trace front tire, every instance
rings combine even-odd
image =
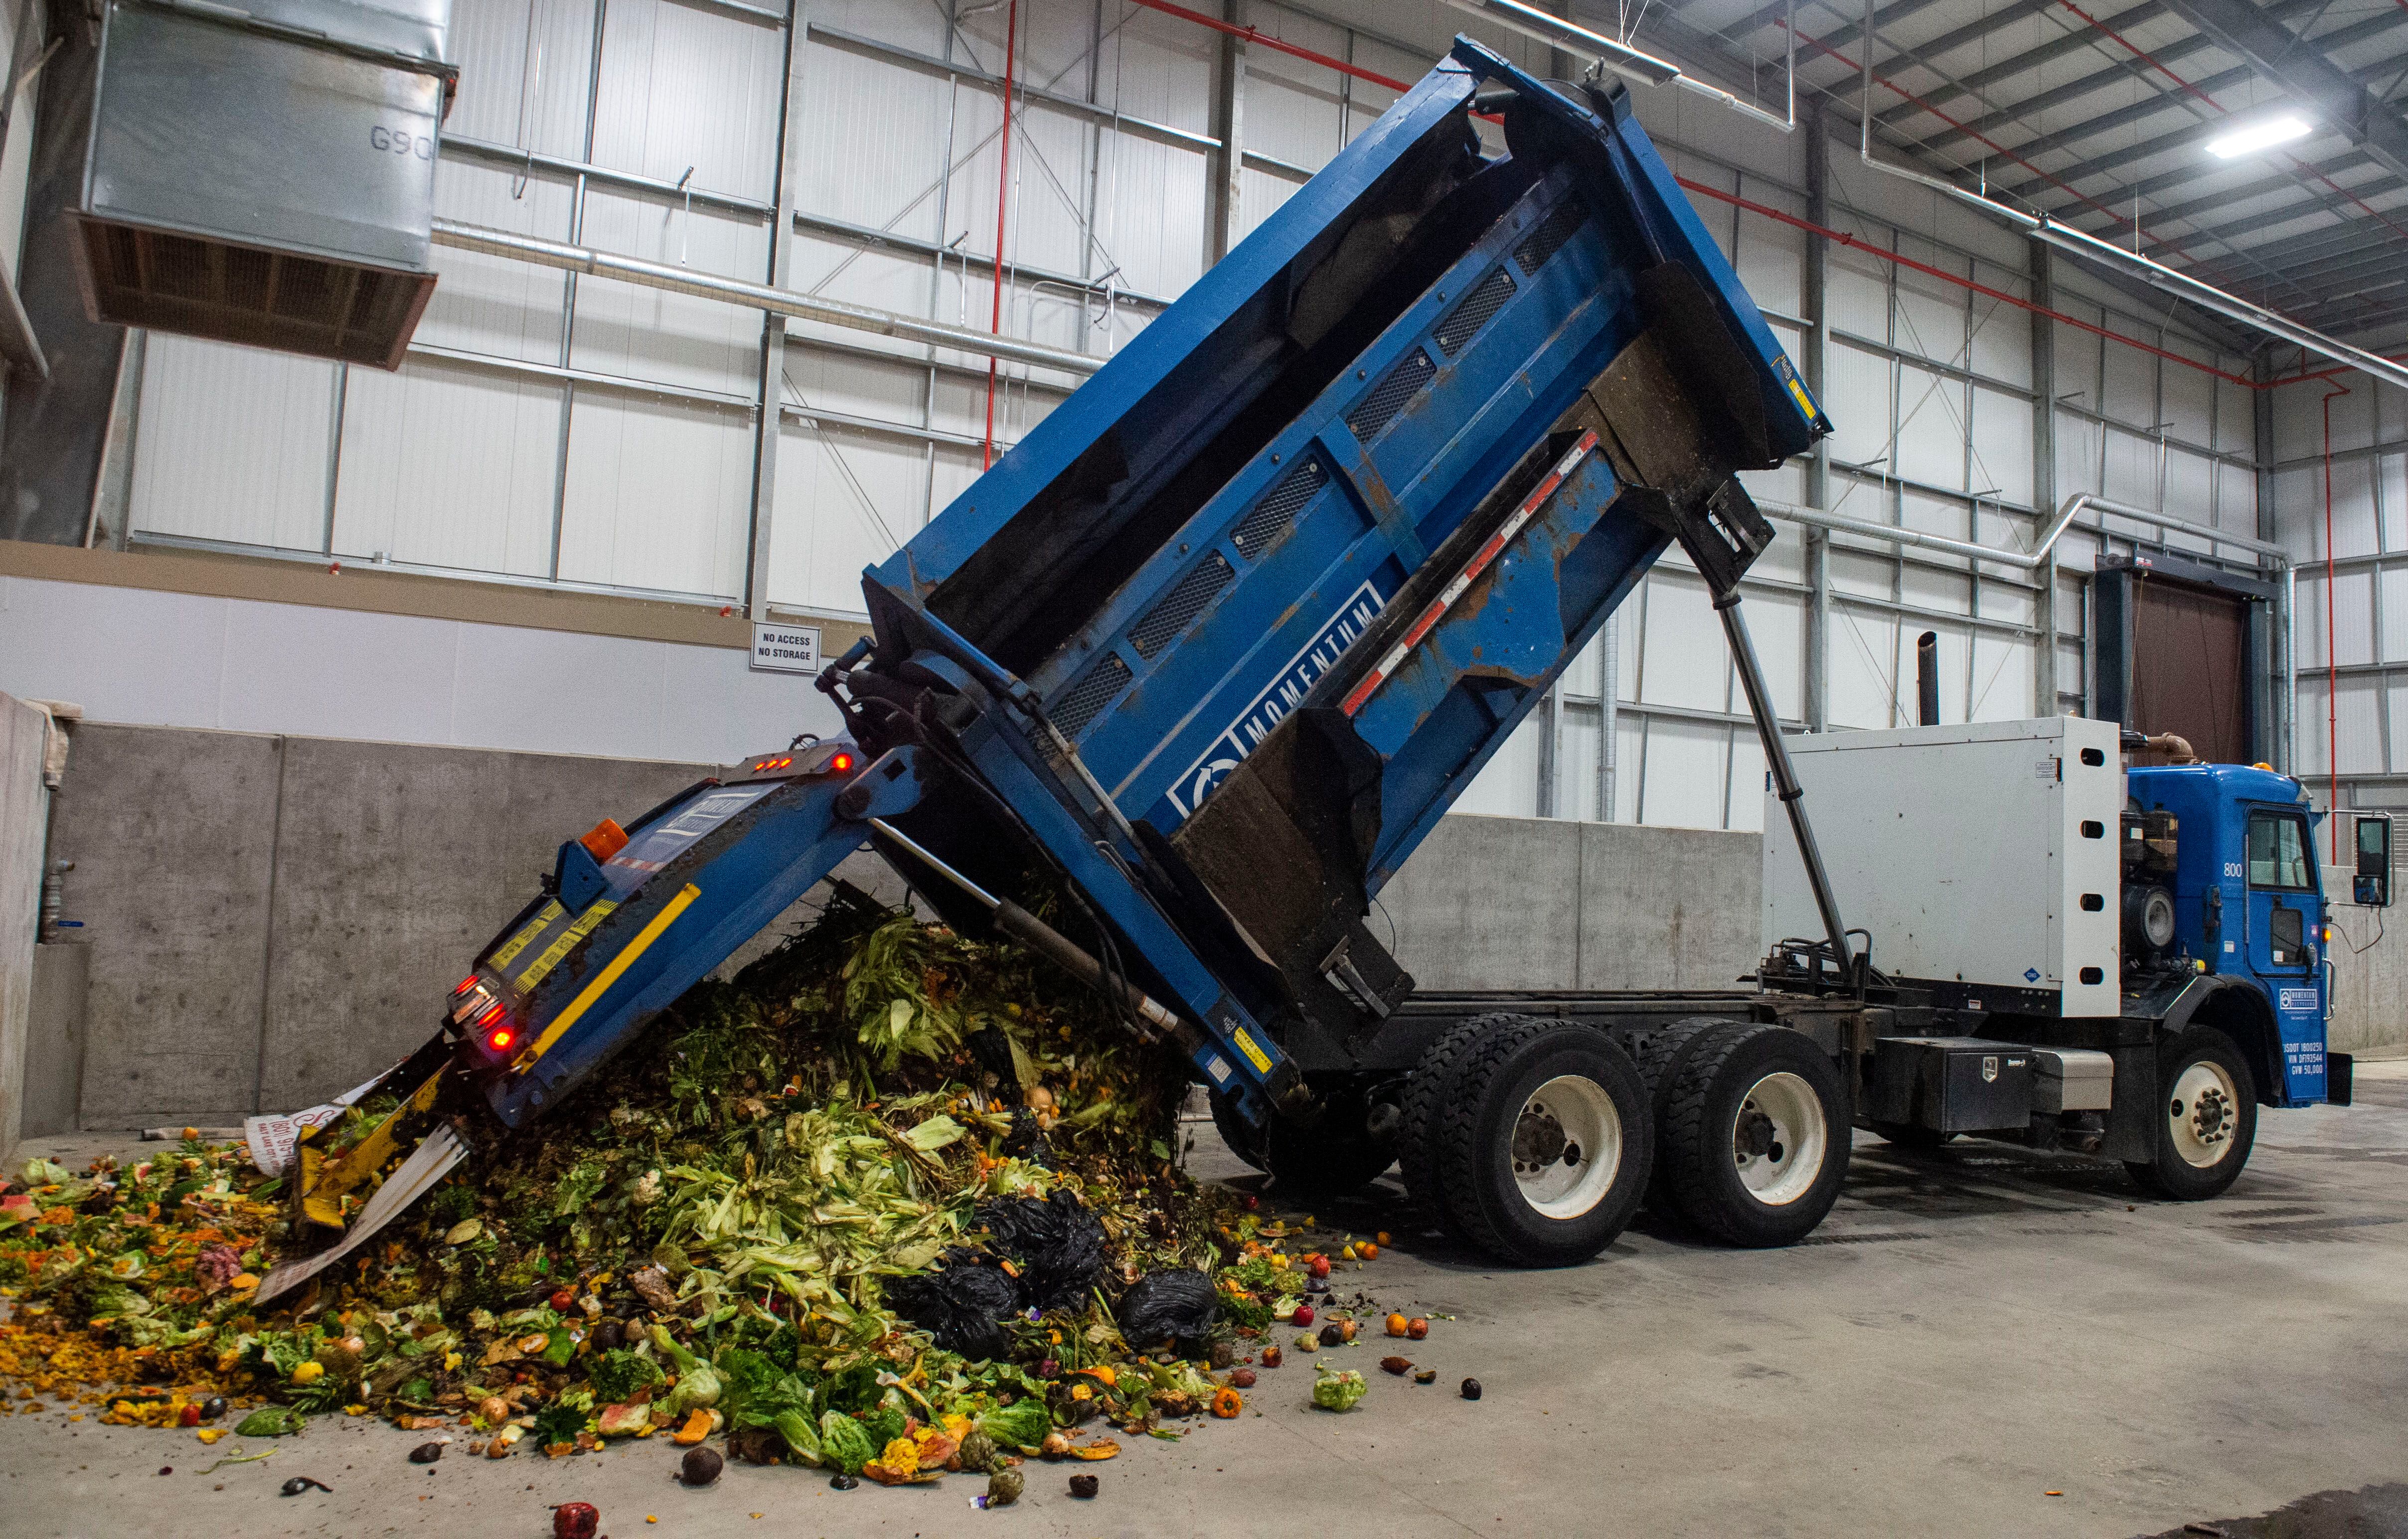
[[[1851,1154],[1846,1096],[1835,1066],[1810,1039],[1783,1026],[1734,1027],[1690,1058],[1671,1088],[1663,1143],[1668,1166],[1666,1185],[1680,1216],[1708,1234],[1735,1246],[1762,1249],[1796,1244],[1817,1227],[1840,1195]]]
[[[2240,1176],[2253,1148],[2258,1100],[2248,1062],[2229,1037],[2219,1031],[2200,1028],[2163,1042],[2158,1052],[2158,1107],[2154,1119],[2157,1148],[2151,1161],[2126,1161],[2126,1168],[2140,1185],[2157,1196],[2178,1201],[2200,1201],[2220,1195]]]
[[[1642,1081],[1627,1055],[1595,1029],[1523,1017],[1495,1021],[1457,1055],[1433,1133],[1439,1187],[1456,1233],[1512,1264],[1536,1267],[1575,1265],[1598,1255],[1624,1231],[1644,1196],[1653,1152],[1652,1119]]]

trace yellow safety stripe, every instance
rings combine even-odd
[[[490,964],[495,972],[502,972],[552,922],[565,912],[556,899],[547,902],[532,919],[509,940],[496,949],[490,960]]]
[[[616,900],[597,898],[516,978],[520,990],[531,990],[618,906]]]
[[[698,888],[690,883],[683,887],[612,961],[577,996],[516,1061],[514,1067],[523,1070],[539,1059],[669,926],[700,894]]]

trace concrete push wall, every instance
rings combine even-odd
[[[0,693],[0,1159],[9,1155],[18,1141],[22,1124],[26,1058],[36,947],[40,884],[50,798],[43,773],[49,717],[22,701]]]
[[[1484,816],[1446,817],[1381,896],[1381,907],[1393,924],[1396,952],[1425,990],[1727,989],[1752,970],[1763,948],[1757,936],[1762,843],[1756,834]],[[1374,934],[1385,934],[1377,910],[1370,920]]]
[[[479,948],[535,893],[560,844],[608,816],[629,820],[710,772],[701,765],[87,723],[79,729],[54,825],[57,855],[76,861],[66,902],[91,945],[80,1114],[83,1127],[122,1128],[307,1105],[370,1077],[434,1031],[441,1000]]]

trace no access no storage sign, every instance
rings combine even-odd
[[[755,622],[750,665],[754,670],[776,671],[816,675],[821,670],[821,631],[819,627]]]

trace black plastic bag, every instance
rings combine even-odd
[[[1058,1170],[1058,1162],[1034,1112],[1025,1104],[1014,1110],[1012,1128],[1002,1142],[1002,1152],[1009,1157],[1020,1159],[1047,1171]]]
[[[1028,1303],[1042,1310],[1070,1305],[1082,1299],[1100,1278],[1104,1268],[1104,1233],[1098,1220],[1065,1188],[1046,1199],[1014,1198],[981,1203],[974,1211],[974,1223],[992,1234],[985,1247],[996,1258],[1010,1258],[1019,1263]]]
[[[1191,1344],[1208,1334],[1219,1318],[1218,1291],[1210,1276],[1188,1269],[1150,1273],[1129,1288],[1122,1299],[1116,1315],[1125,1339],[1134,1348],[1142,1350],[1167,1339]]]
[[[890,1282],[885,1289],[886,1299],[906,1318],[930,1332],[938,1347],[973,1359],[1001,1359],[1009,1354],[1010,1341],[1000,1323],[1020,1314],[1026,1304],[1020,1284],[970,1248],[955,1247],[939,1271]]]

